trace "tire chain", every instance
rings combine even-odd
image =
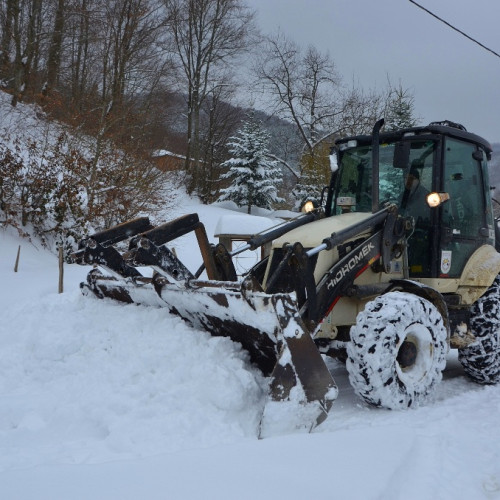
[[[441,315],[433,305],[426,300],[411,294],[396,292],[390,292],[367,304],[366,309],[358,314],[357,324],[351,328],[351,342],[347,345],[348,356],[347,367],[351,384],[358,395],[371,405],[395,409],[400,409],[418,406],[424,402],[441,379],[446,360],[447,347],[446,340],[446,332]],[[419,318],[427,324],[432,337],[434,357],[431,368],[423,381],[415,383],[413,387],[406,386],[398,377],[396,366],[397,347],[400,340],[401,326],[420,322]],[[375,356],[376,351],[383,357],[378,368]]]
[[[459,360],[468,376],[477,383],[486,384],[494,384],[500,382],[500,276],[497,276],[494,282],[484,295],[471,307],[471,329],[476,341],[465,348],[459,350]]]

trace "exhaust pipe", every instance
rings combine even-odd
[[[379,144],[379,140],[380,130],[384,124],[384,117],[376,122],[373,128],[372,135],[372,213],[375,213],[379,211]]]

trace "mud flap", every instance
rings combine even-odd
[[[326,419],[334,401],[338,395],[338,389],[323,359],[310,334],[303,323],[290,296],[280,295],[273,300],[280,326],[281,334],[278,340],[281,345],[279,356],[271,376],[268,399],[265,405],[259,428],[259,438],[296,432],[309,432]]]

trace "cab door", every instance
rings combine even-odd
[[[489,195],[489,182],[486,158],[482,150],[474,144],[451,138],[446,138],[444,152],[444,166],[442,174],[442,191],[448,192],[450,199],[441,206],[441,236],[437,275],[441,277],[459,278],[466,263],[474,251],[482,245],[487,244],[494,244],[493,212]]]
[[[435,178],[435,167],[439,153],[438,142],[434,137],[426,139],[413,139],[410,146],[408,162],[404,172],[404,190],[401,197],[400,208],[402,215],[413,218],[414,228],[408,239],[408,260],[410,277],[419,278],[432,276],[433,249],[435,245],[436,233],[432,230],[435,225],[435,215],[427,203],[427,195],[434,190]]]

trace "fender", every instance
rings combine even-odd
[[[483,245],[476,250],[471,256],[465,266],[461,275],[457,292],[461,295],[464,303],[470,305],[477,301],[487,290],[492,284],[497,275],[500,273],[500,255],[492,245]]]
[[[391,285],[385,293],[396,290],[411,293],[427,300],[433,304],[438,310],[443,318],[443,321],[447,331],[447,339],[449,342],[451,329],[450,326],[450,319],[447,305],[442,294],[436,290],[419,282],[407,279],[395,279],[390,281]]]

